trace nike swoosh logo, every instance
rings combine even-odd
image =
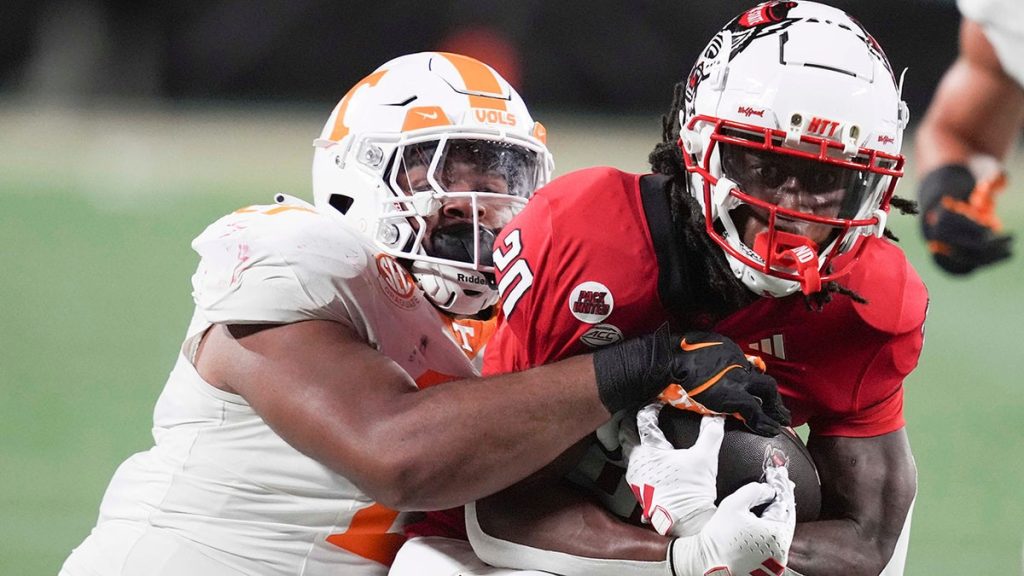
[[[688,343],[684,337],[680,343],[680,347],[683,351],[690,352],[705,348],[724,344],[722,342],[711,342],[692,344]]]
[[[687,392],[691,398],[693,398],[714,385],[728,372],[737,368],[742,369],[742,366],[737,364],[733,364],[726,367],[699,386]]]
[[[423,118],[431,120],[436,120],[438,117],[438,112],[434,111],[428,113],[423,111],[417,111]]]

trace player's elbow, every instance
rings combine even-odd
[[[361,488],[375,501],[389,508],[399,511],[420,511],[440,509],[461,504],[460,502],[447,503],[443,499],[446,482],[430,479],[430,463],[418,458],[409,458],[399,455],[377,455],[374,463],[365,472]]]
[[[905,542],[901,544],[900,540],[904,533],[909,531],[909,523],[916,486],[916,478],[911,478],[898,488],[899,495],[890,502],[892,508],[881,517],[859,522],[860,541],[863,545],[858,547],[859,556],[843,574],[861,574],[875,576],[881,573],[896,556],[904,557],[906,553]]]
[[[880,545],[883,543],[875,541],[874,546],[868,545],[863,548],[863,553],[857,561],[852,563],[848,570],[844,573],[853,576],[877,576],[882,573],[891,555],[891,551],[887,554],[883,551],[886,546]]]

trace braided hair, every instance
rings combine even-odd
[[[675,231],[682,248],[688,253],[704,256],[691,264],[688,273],[700,274],[691,278],[704,278],[707,284],[694,295],[700,297],[702,292],[710,292],[715,296],[705,296],[705,301],[697,304],[716,315],[735,310],[753,301],[752,294],[733,273],[724,254],[706,233],[703,212],[698,202],[689,191],[689,179],[678,142],[680,138],[679,114],[684,108],[686,85],[684,81],[675,84],[670,111],[662,117],[662,139],[649,154],[648,160],[654,173],[670,176],[670,203]],[[832,280],[821,287],[821,291],[804,297],[809,309],[819,311],[832,300],[834,294],[840,294],[862,304],[869,303],[864,297]],[[889,203],[902,214],[918,214],[917,202],[894,196]],[[899,239],[886,227],[883,235],[896,243]]]

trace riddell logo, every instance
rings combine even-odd
[[[892,144],[896,141],[893,137],[885,135],[879,135],[878,138],[878,142],[884,144]]]
[[[467,274],[457,273],[457,281],[461,283],[467,283],[479,285],[487,285],[488,281],[484,277],[465,275]]]
[[[764,109],[756,110],[749,106],[743,107],[742,106],[738,108],[737,112],[744,115],[749,118],[749,117],[754,116],[763,117],[764,113]]]

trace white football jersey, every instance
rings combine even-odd
[[[957,4],[962,15],[980,24],[984,30],[987,38],[994,48],[1003,68],[1020,86],[1024,87],[1024,4],[1019,0],[958,0]]]
[[[339,217],[319,213],[309,204],[291,201],[287,204],[248,207],[224,217],[207,228],[192,244],[202,259],[193,280],[196,308],[182,350],[154,409],[154,448],[131,457],[117,470],[102,501],[98,525],[65,565],[62,574],[130,574],[132,549],[144,535],[150,541],[183,543],[190,553],[225,567],[217,574],[304,575],[383,575],[402,540],[403,515],[375,503],[347,479],[299,452],[274,433],[242,397],[211,386],[195,370],[191,357],[202,335],[212,324],[283,323],[320,319],[343,323],[398,364],[421,386],[479,374],[475,359],[494,326],[490,323],[469,321],[454,323],[430,305],[403,267],[390,257],[378,253]]]

